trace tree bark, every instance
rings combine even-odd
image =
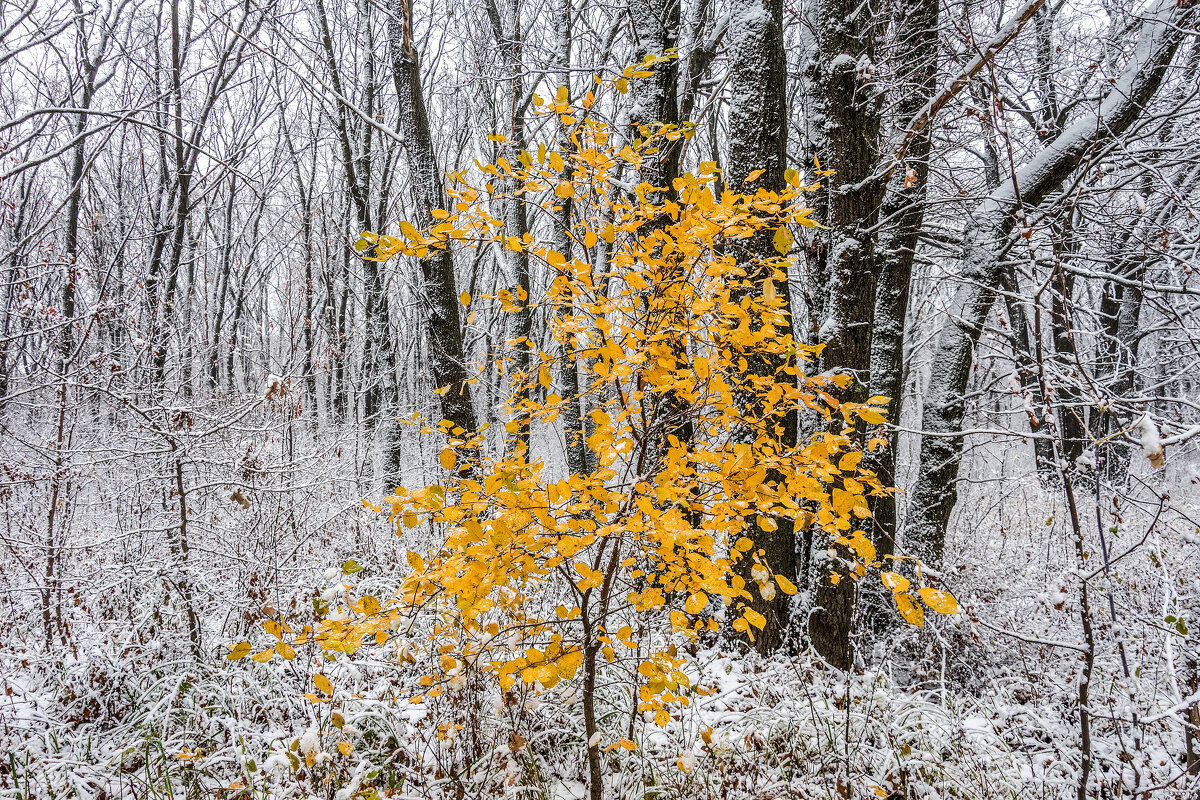
[[[783,39],[783,0],[737,0],[732,4],[729,40],[729,100],[728,105],[729,155],[725,178],[731,190],[752,193],[759,189],[778,193],[786,188],[787,76]],[[735,566],[752,596],[750,605],[768,620],[753,645],[759,652],[768,653],[781,647],[789,635],[791,598],[779,591],[769,600],[763,599],[750,575],[753,561],[747,553]],[[778,519],[778,530],[768,531],[751,522],[748,533],[769,570],[797,583],[794,529],[790,520]],[[759,287],[771,275],[755,261],[777,256],[772,240],[775,230],[760,231],[739,250],[739,266],[748,270],[748,284]],[[777,359],[758,357],[749,362],[753,375],[774,376],[783,364]],[[781,445],[787,448],[797,444],[797,416],[794,411],[786,417]],[[785,312],[790,318],[792,302],[786,281],[779,292],[785,303]],[[753,184],[746,184],[747,175],[759,169],[764,172]],[[780,475],[769,475],[767,481],[779,481]]]
[[[828,318],[820,324],[826,340],[820,363],[825,371],[851,374],[856,382],[841,393],[840,399],[862,402],[868,395],[876,301],[875,228],[886,183],[877,170],[881,124],[882,94],[873,80],[875,48],[882,24],[872,15],[863,13],[852,0],[821,0],[817,6],[817,46],[809,70],[813,85],[814,151],[823,168],[835,171],[826,181],[827,229],[823,246],[823,268],[829,279]],[[816,557],[814,607],[809,626],[810,639],[817,652],[836,668],[847,669],[852,661],[851,630],[854,602],[854,581],[847,569],[848,551],[835,545],[833,559],[824,563]]]
[[[413,224],[420,230],[434,224],[433,209],[444,208],[444,196],[420,80],[419,60],[413,39],[412,0],[391,0],[391,17],[389,21],[389,52],[391,57],[399,111],[398,130],[404,142],[412,190]],[[442,416],[470,435],[477,428],[465,363],[460,323],[458,295],[451,253],[446,249],[431,251],[420,263],[427,304],[426,331],[433,383],[440,390]]]
[[[671,59],[646,68],[654,73],[650,77],[635,79],[632,83],[633,104],[629,112],[631,135],[637,137],[641,127],[656,124],[675,125],[679,123],[678,97],[678,59]],[[661,56],[678,47],[681,2],[677,0],[629,0],[629,12],[633,34],[635,59],[640,62],[648,56]],[[681,140],[661,145],[659,152],[645,158],[640,173],[640,179],[666,191],[668,197],[674,197],[673,180],[678,177]]]
[[[876,247],[876,267],[877,281],[873,327],[871,333],[870,394],[892,398],[887,408],[891,424],[900,425],[903,408],[904,380],[906,372],[904,341],[913,263],[925,216],[932,126],[926,125],[914,138],[906,152],[905,162],[898,166],[887,186],[880,213],[882,222]],[[897,114],[901,126],[907,126],[932,99],[937,88],[939,0],[903,0],[895,36],[898,43],[897,70],[901,77]],[[871,499],[876,549],[881,559],[894,553],[897,524],[897,496],[890,494]],[[885,486],[895,486],[898,433],[890,432],[887,446],[867,461]]]
[[[516,309],[505,314],[506,359],[511,401],[518,404],[532,400],[530,384],[533,350],[531,339],[532,329],[532,305],[529,256],[524,246],[519,249],[502,246],[506,264],[508,288]],[[486,0],[486,7],[494,39],[503,59],[507,90],[503,100],[508,124],[507,141],[502,149],[509,163],[515,163],[519,153],[527,149],[524,113],[524,65],[522,61],[522,34],[517,0],[506,0],[502,10],[497,0]],[[529,232],[528,215],[524,196],[515,196],[520,183],[514,177],[505,180],[505,197],[503,215],[505,236],[520,240]],[[514,407],[513,420],[518,427],[509,440],[509,448],[528,451],[530,442],[530,421],[527,411]]]

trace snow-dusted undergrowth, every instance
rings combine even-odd
[[[36,573],[20,572],[16,554],[37,565],[36,549],[5,554],[4,574],[15,576],[0,612],[0,797],[41,798],[582,797],[585,787],[585,739],[576,681],[545,691],[502,692],[476,675],[434,700],[410,704],[429,653],[421,624],[409,638],[332,660],[303,648],[293,661],[225,661],[226,646],[249,636],[266,642],[258,622],[280,610],[297,626],[314,620],[313,603],[345,581],[383,597],[397,586],[404,548],[430,545],[412,530],[401,543],[386,522],[362,508],[363,488],[334,451],[284,465],[276,458],[287,437],[272,435],[253,448],[237,430],[194,451],[185,472],[195,538],[187,564],[203,634],[199,657],[193,651],[169,553],[160,536],[177,511],[153,495],[154,480],[114,479],[111,490],[80,490],[72,499],[78,513],[64,571],[73,576],[61,605],[68,636],[45,645]],[[1055,492],[1022,475],[1021,457],[997,448],[976,452],[941,580],[959,598],[962,614],[862,641],[859,668],[849,675],[823,668],[809,653],[761,659],[715,640],[698,647],[678,641],[691,680],[690,703],[662,729],[633,716],[631,663],[608,667],[598,703],[608,798],[1076,798],[1081,754],[1077,695],[1082,673],[1076,567]],[[1198,787],[1185,773],[1184,713],[1194,700],[1183,681],[1182,654],[1195,638],[1198,564],[1196,500],[1187,473],[1136,477],[1120,505],[1088,520],[1106,524],[1113,569],[1091,577],[1097,646],[1091,689],[1092,797],[1195,798]],[[35,543],[36,503],[18,493],[10,496],[10,543],[24,529]],[[306,700],[318,671],[336,687],[332,703]],[[349,557],[364,568],[349,578],[336,568]],[[80,471],[79,486],[99,486],[98,478]],[[229,501],[237,487],[251,506]]]

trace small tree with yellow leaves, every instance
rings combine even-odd
[[[366,641],[384,644],[394,630],[421,613],[436,619],[421,684],[429,698],[464,684],[469,674],[484,676],[505,692],[518,684],[543,690],[574,680],[581,690],[591,798],[601,797],[601,734],[597,721],[597,688],[608,674],[635,678],[638,687],[636,711],[664,726],[676,708],[687,706],[689,682],[675,644],[717,627],[719,617],[751,642],[766,622],[751,601],[798,590],[765,560],[746,533],[803,517],[859,556],[850,574],[861,576],[878,563],[859,521],[869,517],[866,494],[887,491],[862,464],[860,428],[883,423],[882,397],[859,405],[834,398],[851,377],[806,375],[813,349],[796,342],[778,287],[786,278],[792,226],[812,226],[798,176],[779,194],[747,186],[722,188],[713,163],[676,180],[673,202],[647,183],[623,191],[618,176],[674,140],[691,136],[687,128],[663,127],[623,142],[595,111],[592,92],[572,107],[563,92],[540,108],[562,127],[569,152],[521,151],[517,162],[481,166],[476,181],[461,172],[450,176],[454,207],[426,231],[401,222],[402,237],[363,235],[382,260],[398,254],[421,256],[437,248],[521,248],[546,265],[554,279],[540,300],[559,353],[539,353],[527,375],[511,375],[510,436],[523,424],[553,426],[569,402],[583,405],[590,424],[567,437],[566,448],[587,447],[595,468],[586,474],[558,474],[519,437],[500,454],[489,454],[484,435],[445,424],[430,435],[444,436],[441,483],[398,490],[385,501],[399,534],[431,523],[445,538],[431,553],[408,552],[412,571],[394,598],[358,598],[347,617],[323,620],[316,637],[325,650],[352,653]],[[512,238],[492,212],[502,187],[551,215],[572,200],[571,252],[558,252],[529,235]],[[826,420],[821,432],[799,445],[786,443],[785,419],[803,409]],[[738,246],[763,231],[772,232],[778,254],[747,266]],[[553,376],[571,362],[582,370],[579,398],[556,394]],[[611,249],[602,272],[584,254],[602,241]],[[491,299],[512,313],[531,300],[504,293]],[[775,374],[755,374],[748,362],[780,364]],[[741,559],[753,560],[750,570],[734,568]],[[635,746],[624,738],[608,746]]]

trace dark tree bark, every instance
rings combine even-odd
[[[898,425],[903,411],[904,380],[906,373],[904,341],[913,263],[925,216],[931,144],[931,126],[924,127],[907,148],[904,163],[897,166],[885,192],[880,213],[881,225],[876,251],[877,286],[871,344],[870,393],[892,398],[887,408],[891,423]],[[896,68],[901,77],[896,113],[901,127],[901,135],[935,94],[937,77],[939,0],[901,0],[895,36],[897,41]],[[871,498],[875,545],[881,559],[895,552],[897,517],[896,495]],[[898,434],[890,433],[888,446],[867,461],[885,486],[895,486]]]
[[[736,0],[732,6],[729,39],[729,154],[725,177],[732,190],[752,193],[759,189],[776,192],[786,189],[787,97],[787,76],[783,40],[783,0]],[[753,646],[764,654],[778,649],[789,635],[790,597],[778,591],[770,600],[763,599],[750,575],[753,560],[746,554],[735,567],[752,595],[750,605],[768,620]],[[796,583],[795,535],[791,521],[779,519],[777,531],[764,530],[752,522],[749,534],[770,571]],[[748,284],[759,287],[770,276],[764,268],[752,266],[756,260],[778,256],[773,244],[774,230],[763,230],[738,250],[739,266],[749,267]],[[783,363],[759,356],[749,364],[755,375],[774,376]],[[797,416],[792,412],[785,421],[782,445],[788,448],[797,442]],[[780,292],[785,302],[785,313],[791,315],[791,297],[785,281]],[[764,172],[753,184],[746,184],[747,175],[759,169]],[[779,481],[778,474],[767,478]]]
[[[656,124],[675,125],[679,123],[678,90],[678,59],[672,58],[646,68],[654,73],[650,77],[635,79],[632,84],[633,103],[629,113],[629,121],[635,137],[641,127]],[[680,24],[680,0],[629,0],[629,12],[633,34],[635,59],[641,61],[648,56],[660,56],[677,48]],[[678,177],[681,140],[660,147],[659,152],[644,159],[639,178],[653,186],[665,189],[668,197],[673,197],[673,180]]]
[[[572,474],[584,475],[591,472],[593,459],[587,446],[584,424],[584,401],[581,391],[577,348],[569,340],[563,346],[558,365],[558,377],[566,404],[563,414],[564,426],[564,441],[568,471]],[[572,0],[556,0],[554,8],[554,24],[557,34],[553,65],[554,73],[559,85],[567,88],[568,102],[571,98],[570,68],[573,39]],[[575,246],[570,234],[574,209],[573,198],[563,200],[554,225],[553,248],[564,255],[569,262],[573,259]],[[558,144],[560,152],[565,152],[572,145],[563,131]],[[564,170],[563,179],[571,180],[573,176],[569,163]],[[569,309],[564,309],[563,313],[569,313]]]
[[[412,0],[392,0],[389,24],[389,51],[392,63],[399,112],[398,131],[403,140],[412,190],[413,224],[420,230],[434,225],[433,209],[444,208],[444,195],[420,80],[419,60],[413,39]],[[426,332],[433,383],[441,391],[442,416],[469,434],[477,429],[465,362],[460,323],[458,293],[451,254],[448,249],[432,251],[420,263],[427,303]]]
[[[829,281],[825,348],[820,359],[823,370],[853,375],[856,382],[842,392],[841,399],[861,402],[868,397],[876,300],[875,228],[886,183],[877,168],[882,117],[882,94],[873,80],[876,41],[883,25],[874,15],[862,13],[852,0],[821,0],[817,6],[817,46],[809,69],[813,95],[813,149],[823,168],[835,171],[825,182],[826,230],[822,247],[822,268]],[[846,670],[852,661],[851,638],[855,585],[846,567],[848,551],[837,545],[833,561],[814,558],[816,587],[809,629],[810,640],[819,654],[835,667]]]
[[[517,0],[505,0],[503,8],[494,0],[487,0],[486,7],[494,39],[502,56],[507,88],[503,112],[508,124],[507,141],[503,148],[506,159],[514,164],[520,152],[526,149],[524,71],[520,14]],[[518,310],[505,314],[505,324],[507,373],[512,387],[511,397],[519,403],[533,399],[529,383],[533,352],[532,335],[532,307],[529,256],[525,248],[516,249],[505,246],[503,250],[506,264],[508,289]],[[504,201],[504,235],[520,239],[529,231],[528,214],[524,197],[511,196]],[[517,410],[513,417],[519,428],[509,441],[510,447],[529,450],[530,421],[526,412]],[[506,192],[514,195],[519,183],[514,179],[506,179]]]

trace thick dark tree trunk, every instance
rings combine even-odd
[[[873,80],[875,46],[882,24],[874,15],[862,13],[852,0],[821,0],[815,10],[821,26],[817,31],[817,46],[810,69],[816,118],[813,146],[823,168],[835,171],[826,180],[827,227],[823,266],[830,280],[825,346],[821,359],[823,370],[854,375],[855,383],[842,393],[843,400],[863,401],[868,397],[877,288],[874,229],[886,185],[877,167],[880,141],[882,95]],[[814,606],[809,628],[813,646],[831,665],[845,670],[852,662],[851,631],[855,586],[846,566],[848,552],[837,546],[835,559],[824,563],[816,559]]]
[[[672,59],[647,68],[653,72],[651,77],[634,80],[632,84],[633,105],[629,112],[632,135],[636,137],[641,126],[651,126],[656,123],[674,125],[679,123],[678,92],[678,60]],[[629,0],[629,12],[633,34],[635,59],[640,61],[649,56],[661,56],[678,46],[681,3],[677,0]],[[672,196],[674,178],[678,176],[682,139],[663,146],[643,163],[639,177],[653,186],[663,188]]]

